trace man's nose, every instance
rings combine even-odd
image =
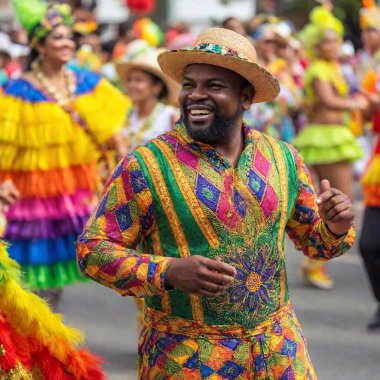
[[[195,86],[189,95],[189,98],[193,101],[197,101],[209,98],[203,86]]]

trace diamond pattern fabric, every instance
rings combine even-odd
[[[306,344],[290,302],[286,280],[284,249],[284,234],[288,234],[298,248],[309,257],[325,260],[341,255],[353,245],[355,233],[353,228],[344,236],[338,239],[330,233],[318,213],[315,194],[308,171],[294,148],[243,126],[245,145],[237,166],[233,167],[210,146],[193,141],[187,134],[184,125],[178,124],[176,129],[152,141],[121,160],[105,190],[99,205],[78,242],[78,260],[80,268],[86,275],[124,295],[144,297],[145,313],[144,329],[141,335],[139,353],[139,371],[141,379],[281,379],[312,380],[316,379],[307,351]],[[221,260],[235,267],[237,273],[234,283],[220,296],[213,298],[203,297],[176,289],[170,290],[165,289],[165,274],[171,259],[200,254],[211,259]]]

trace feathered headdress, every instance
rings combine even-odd
[[[344,27],[340,20],[335,17],[330,10],[326,6],[322,5],[315,8],[311,12],[309,17],[310,23],[305,26],[301,31],[299,35],[300,40],[301,40],[306,48],[307,51],[312,57],[314,48],[323,40],[325,32],[329,30],[334,30],[341,39],[344,34]]]
[[[71,7],[67,4],[55,4],[49,7],[43,0],[12,0],[14,6],[16,17],[22,26],[26,31],[30,40],[30,46],[33,48],[44,38],[50,33],[53,28],[61,24],[71,26],[73,22],[71,12]]]
[[[360,11],[360,28],[363,30],[372,28],[377,30],[380,31],[380,9],[378,3],[374,0],[364,0],[362,1],[363,7]]]

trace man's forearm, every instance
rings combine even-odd
[[[144,254],[103,239],[87,239],[82,236],[78,241],[77,248],[77,257],[79,268],[84,275],[104,285],[113,289],[122,295],[129,296],[144,297],[162,293],[165,289],[164,278],[167,267],[171,259],[166,257]]]

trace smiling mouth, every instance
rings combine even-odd
[[[203,115],[208,115],[212,113],[212,112],[208,110],[202,109],[196,110],[198,109],[193,109],[189,111],[192,116]]]
[[[190,109],[192,110],[188,110],[189,118],[190,121],[194,123],[203,123],[207,122],[212,119],[213,113],[211,110],[205,109]]]

